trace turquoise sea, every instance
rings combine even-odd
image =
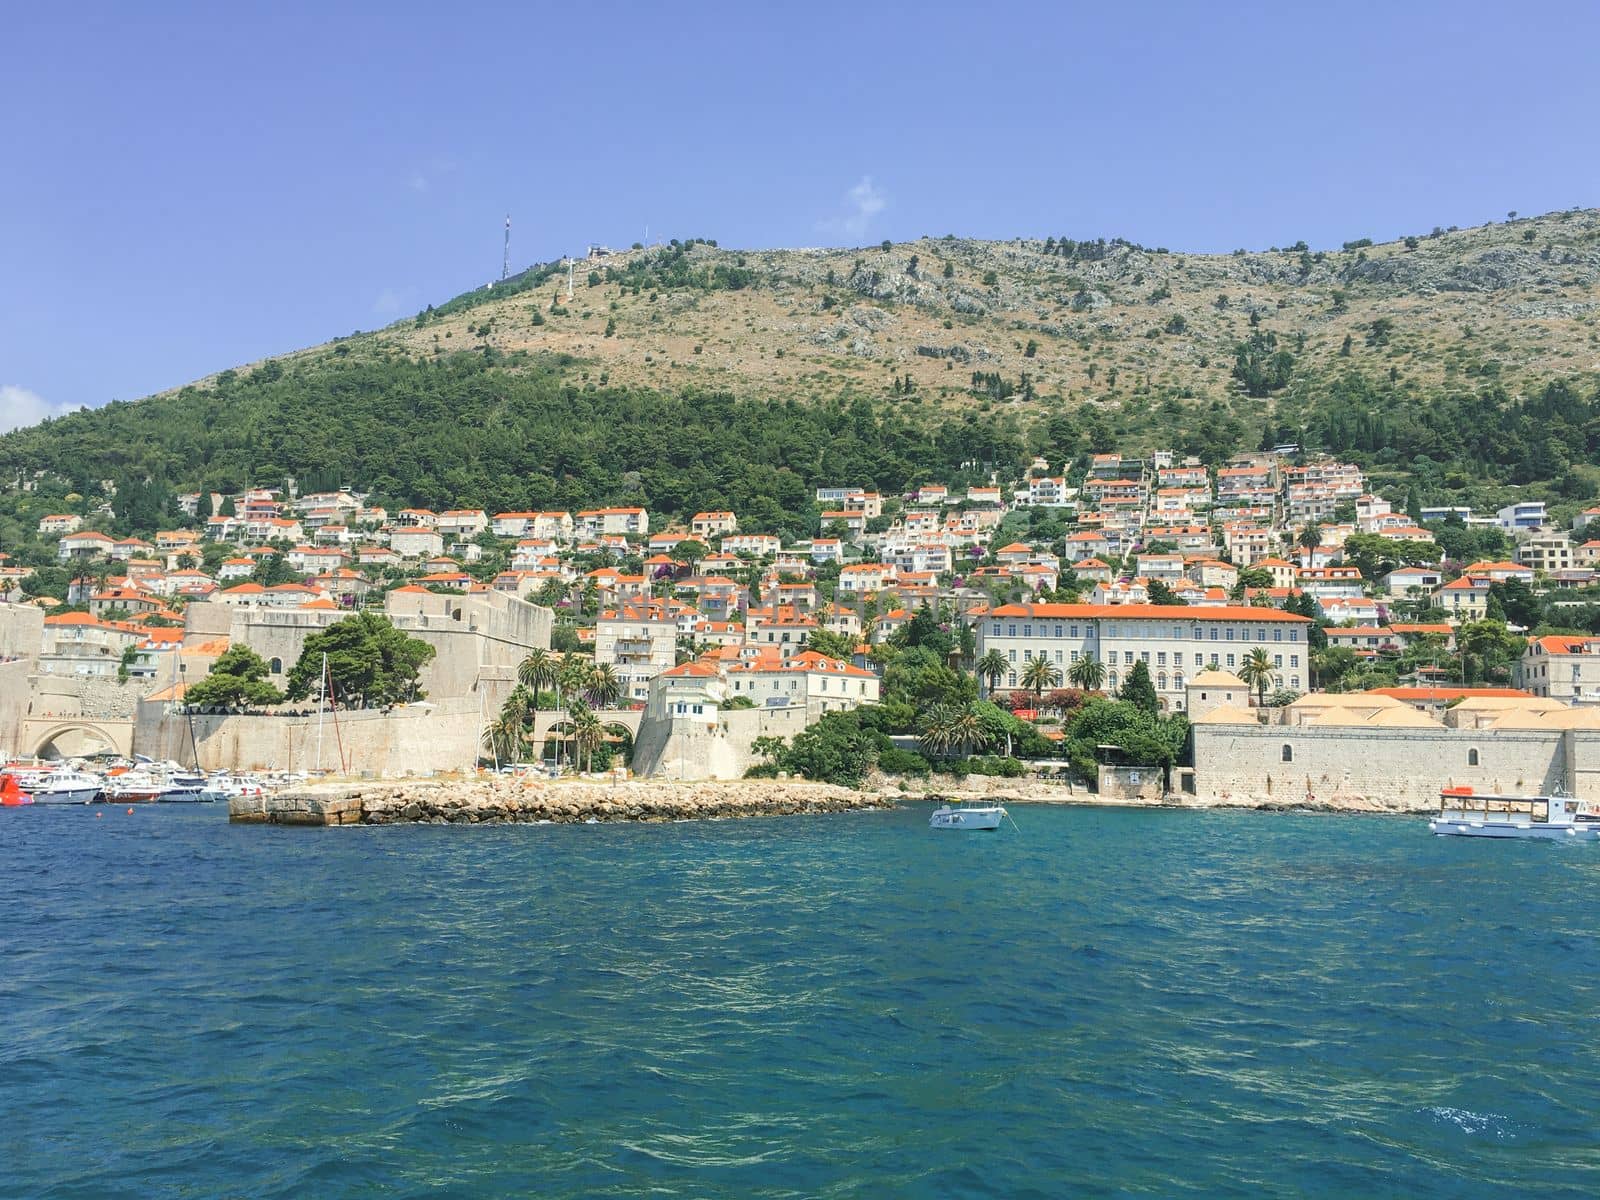
[[[895,813],[652,825],[302,830],[230,827],[219,808],[0,810],[0,1022],[0,1195],[8,1197],[536,1197],[1585,1196],[1600,1194],[1600,848],[1434,839],[1420,820],[1022,807],[999,835],[931,833],[920,804]]]

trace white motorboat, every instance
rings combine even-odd
[[[1002,821],[1009,815],[1004,807],[997,804],[963,803],[953,807],[944,804],[932,813],[929,824],[931,828],[940,829],[991,831],[998,829]]]
[[[61,769],[18,776],[20,789],[31,795],[34,803],[41,805],[83,805],[91,803],[99,793],[102,783],[98,777],[82,772]]]
[[[1441,793],[1440,815],[1429,820],[1429,829],[1437,835],[1517,839],[1537,839],[1567,841],[1600,841],[1600,816],[1590,812],[1585,804],[1569,796],[1515,796],[1475,793],[1469,788],[1446,788]]]

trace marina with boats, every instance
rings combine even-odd
[[[97,762],[58,762],[18,761],[0,765],[0,807],[167,803],[224,803],[241,796],[260,796],[303,781],[305,775],[261,776],[222,771],[207,774],[169,761],[159,762],[138,755],[133,759],[110,758]]]

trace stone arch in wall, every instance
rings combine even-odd
[[[114,733],[91,721],[76,720],[59,722],[34,736],[32,756],[38,758],[76,758],[104,752],[108,753],[125,754],[129,750]]]

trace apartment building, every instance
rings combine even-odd
[[[1135,662],[1145,662],[1158,695],[1170,710],[1183,708],[1185,681],[1209,666],[1236,670],[1252,650],[1262,646],[1273,658],[1276,685],[1303,691],[1309,678],[1308,619],[1276,609],[1228,605],[1207,607],[1136,604],[1011,604],[996,608],[977,622],[979,656],[998,649],[1011,667],[1000,686],[1016,689],[1030,661],[1042,657],[1060,669],[1065,680],[1073,663],[1087,656],[1101,661],[1106,667],[1105,689],[1118,689]]]

